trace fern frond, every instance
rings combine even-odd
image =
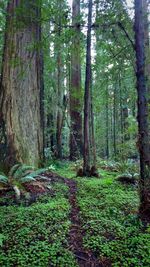
[[[4,175],[0,175],[0,182],[4,184],[7,184],[8,182],[8,177]]]
[[[21,179],[22,176],[26,176],[27,170],[28,172],[29,173],[35,170],[36,169],[32,166],[22,165],[18,168],[18,171],[17,169],[13,176],[14,179]]]
[[[0,172],[0,175],[6,176],[4,172]]]
[[[31,173],[32,176],[34,177],[39,176],[39,175],[47,170],[46,168],[42,168],[44,169],[39,169]]]
[[[17,164],[13,166],[10,170],[8,174],[9,178],[10,177],[14,176],[14,174],[18,169],[21,165],[22,164]]]
[[[36,179],[29,175],[28,175],[24,177],[23,177],[20,179],[21,183],[31,182],[36,181]]]

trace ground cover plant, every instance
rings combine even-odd
[[[36,203],[29,206],[16,206],[12,205],[5,207],[0,207],[0,233],[1,231],[0,240],[0,266],[18,266],[22,267],[27,266],[37,266],[41,267],[52,266],[76,266],[74,256],[67,247],[67,235],[70,227],[69,212],[70,207],[67,198],[68,191],[67,186],[61,183],[55,183],[53,186],[53,195],[46,195],[40,196]]]
[[[53,170],[56,174],[52,173],[47,169],[44,175],[50,180],[49,184],[51,191],[45,193],[39,194],[34,202],[26,204],[24,201],[16,204],[12,203],[11,198],[7,197],[8,204],[4,206],[3,200],[4,196],[1,199],[2,206],[0,208],[0,266],[41,266],[45,267],[52,266],[66,266],[70,267],[83,266],[88,266],[89,262],[93,262],[94,266],[106,266],[122,267],[134,266],[149,267],[150,263],[150,229],[149,225],[143,225],[138,216],[138,208],[139,204],[138,189],[137,185],[131,184],[122,184],[117,179],[118,173],[114,171],[99,169],[100,178],[76,177],[76,164],[64,161],[62,164],[53,162]]]
[[[130,185],[122,185],[117,182],[112,175],[102,174],[105,176],[101,179],[89,179],[79,181],[79,188],[78,199],[81,213],[83,227],[85,231],[84,242],[84,246],[89,249],[92,249],[98,257],[100,257],[102,262],[106,263],[106,267],[110,262],[115,267],[141,266],[146,267],[150,266],[150,228],[145,228],[140,221],[137,214],[139,202],[137,188]]]

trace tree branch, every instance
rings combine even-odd
[[[121,22],[118,22],[117,24],[121,30],[125,33],[125,35],[130,42],[134,50],[135,50],[135,45],[133,41],[130,37],[128,33],[124,27]]]

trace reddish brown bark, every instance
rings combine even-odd
[[[150,220],[150,144],[149,127],[148,104],[148,87],[146,73],[146,53],[145,40],[144,17],[144,1],[139,0],[135,0],[135,36],[136,58],[136,66],[137,70],[136,74],[137,80],[138,107],[138,115],[137,117],[138,121],[139,137],[138,144],[140,156],[140,214],[142,218],[149,217]]]
[[[89,129],[90,103],[90,97],[91,79],[91,34],[92,16],[92,0],[89,0],[88,9],[88,21],[87,40],[87,44],[86,63],[86,74],[85,85],[84,104],[84,153],[83,160],[84,158],[83,170],[83,174],[87,176],[90,176],[90,136]]]
[[[70,159],[72,160],[77,158],[83,153],[82,148],[82,103],[81,82],[81,69],[80,48],[80,0],[75,0],[73,1],[72,10],[72,24],[74,27],[74,31],[72,41],[71,65],[71,75],[70,96],[70,118],[71,122],[70,145]]]
[[[43,153],[43,133],[42,126],[43,122],[41,118],[42,109],[41,100],[41,89],[42,85],[41,72],[41,53],[39,48],[41,31],[40,30],[40,18],[39,7],[35,5],[34,1],[16,1],[12,0],[8,2],[7,12],[6,31],[4,52],[3,65],[0,96],[1,112],[5,125],[7,140],[7,146],[8,150],[6,162],[12,164],[17,161],[37,166],[41,161]]]

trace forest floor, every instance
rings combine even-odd
[[[0,266],[5,267],[46,267],[50,266],[65,267],[75,267],[79,266],[92,267],[107,267],[111,266],[118,267],[150,267],[150,226],[144,227],[137,216],[139,202],[137,188],[135,185],[120,184],[116,179],[116,172],[100,169],[100,178],[86,178],[76,177],[76,171],[74,165],[66,162],[55,165],[55,173],[47,172],[43,174],[49,178],[49,192],[34,192],[31,201],[24,201],[18,205],[14,203],[13,196],[10,198],[10,192],[0,198]]]

